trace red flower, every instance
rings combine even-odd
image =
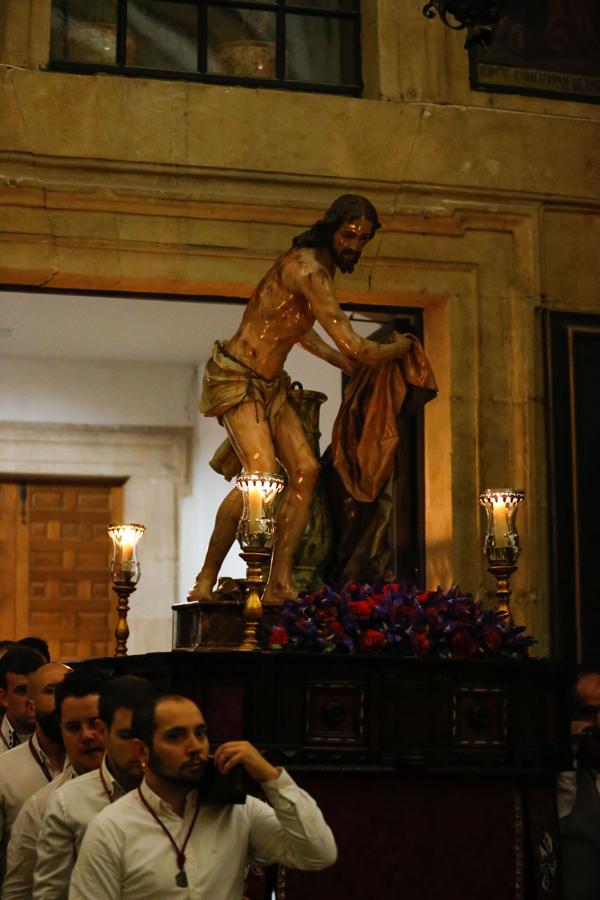
[[[458,627],[455,632],[451,642],[454,649],[459,656],[469,657],[473,655],[477,652],[477,644],[469,630],[463,627]]]
[[[421,592],[416,595],[416,599],[421,603],[428,600],[433,594],[433,592]]]
[[[423,656],[428,653],[430,646],[429,638],[424,630],[413,630],[411,634],[411,642],[416,656]]]
[[[320,621],[325,621],[329,619],[335,619],[337,612],[336,608],[332,606],[320,606],[315,613],[315,617]]]
[[[268,641],[269,649],[272,649],[285,646],[289,641],[287,633],[285,629],[281,627],[274,627]]]
[[[487,624],[483,629],[485,643],[488,648],[493,651],[497,649],[502,643],[502,634],[498,628]]]
[[[408,604],[402,603],[397,607],[396,614],[394,617],[395,622],[400,618],[415,619],[418,615],[418,610],[415,606]]]
[[[380,631],[373,629],[367,629],[361,634],[360,643],[360,649],[371,650],[385,643],[385,635]]]
[[[348,601],[348,610],[352,616],[353,615],[360,619],[364,619],[369,618],[372,609],[370,602],[368,601]]]

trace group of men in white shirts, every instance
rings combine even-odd
[[[320,869],[336,862],[335,840],[314,800],[298,787],[286,771],[273,766],[247,741],[231,741],[221,745],[210,760],[207,727],[198,705],[182,695],[158,694],[149,682],[131,675],[110,679],[86,665],[73,670],[61,663],[47,663],[34,650],[11,647],[0,660],[0,701],[5,706],[0,742],[0,823],[2,866],[2,900],[118,900],[169,900],[173,899],[241,900],[246,867],[280,863],[293,868]],[[238,765],[260,785],[268,803],[249,795],[243,804],[216,803],[207,795],[205,774],[209,765],[224,776]]]

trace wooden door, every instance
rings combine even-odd
[[[544,317],[549,459],[549,516],[553,654],[567,661],[595,668],[600,665],[600,606],[598,602],[598,548],[600,540],[600,468],[598,464],[598,448],[600,444],[600,418],[598,414],[598,385],[600,378],[600,315],[563,312],[547,310]]]
[[[0,639],[5,640],[15,640],[16,628],[16,606],[15,599],[17,595],[17,546],[19,499],[19,486],[15,483],[0,483],[0,614],[1,618]]]
[[[109,571],[112,546],[107,533],[108,523],[121,520],[122,486],[104,481],[51,481],[9,482],[0,482],[0,600],[3,626],[1,637],[17,639],[26,635],[39,635],[48,641],[53,659],[71,660],[109,655],[113,652],[116,601],[111,589]]]

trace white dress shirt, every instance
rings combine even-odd
[[[263,783],[262,787],[272,807],[253,797],[248,797],[245,805],[202,806],[185,850],[188,887],[177,886],[178,867],[175,850],[161,827],[141,801],[138,791],[134,790],[102,811],[88,826],[72,876],[68,900],[229,900],[241,900],[245,868],[248,864],[262,866],[277,862],[293,868],[318,870],[334,863],[337,853],[334,838],[314,800],[297,786],[287,772],[282,771],[277,779]],[[182,819],[143,782],[141,788],[144,797],[181,848],[194,816],[197,798],[195,790],[189,793]]]
[[[89,822],[103,809],[113,801],[123,796],[124,792],[108,769],[105,755],[100,770],[92,771],[66,783],[52,794],[47,806],[38,840],[33,895],[34,900],[67,900],[71,874],[79,848]]]
[[[575,764],[575,769],[558,773],[557,780],[557,806],[559,819],[568,816],[572,811],[575,803],[577,792],[577,780],[576,761]],[[600,797],[600,772],[595,770],[595,784],[597,793]]]
[[[31,900],[33,887],[33,876],[36,859],[37,843],[44,814],[48,803],[54,792],[68,781],[77,776],[69,763],[61,773],[25,801],[13,825],[7,852],[6,874],[3,882],[2,900]]]
[[[569,815],[574,807],[576,796],[576,770],[557,773],[557,807],[559,819]],[[595,784],[598,790],[598,779]]]
[[[0,756],[0,835],[4,851],[9,840],[11,828],[24,801],[49,782],[43,770],[42,765],[46,768],[52,779],[60,773],[60,769],[55,768],[41,748],[36,733],[32,737],[32,748],[29,744],[29,740],[8,751]],[[37,761],[31,749],[35,752],[41,762]]]
[[[0,754],[14,748],[22,743],[29,738],[30,734],[24,735],[17,733],[10,723],[7,715],[5,714],[0,725]]]

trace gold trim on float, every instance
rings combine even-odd
[[[452,694],[452,737],[458,746],[469,746],[473,747],[492,746],[506,746],[508,738],[508,698],[506,692],[506,688],[476,687],[468,686],[470,687],[460,687]],[[461,740],[457,739],[458,727],[458,694],[473,694],[479,693],[487,695],[498,694],[503,695],[502,710],[502,717],[503,739],[499,740],[485,739],[467,739]]]
[[[524,832],[523,809],[523,802],[519,786],[514,786],[514,813],[515,835],[515,900],[523,900],[524,892]]]
[[[286,900],[286,868],[282,865],[277,865],[277,882],[276,886],[277,896],[277,900]]]
[[[336,682],[330,683],[312,682],[306,685],[304,722],[305,726],[305,738],[312,744],[321,744],[338,745],[342,744],[358,746],[364,741],[365,733],[365,684],[361,682]],[[353,690],[358,692],[359,701],[357,709],[349,708],[348,713],[354,716],[358,712],[358,729],[356,734],[348,737],[330,735],[320,736],[311,735],[310,728],[312,707],[311,702],[314,696],[314,689]]]

